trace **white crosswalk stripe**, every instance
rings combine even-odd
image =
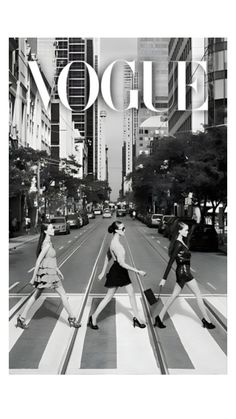
[[[98,294],[89,296],[83,315],[80,328],[77,334],[69,364],[67,370],[67,374],[160,374],[149,337],[148,329],[133,328],[131,307],[128,296],[123,294],[116,294],[115,299],[116,315],[115,319],[116,327],[117,368],[93,370],[87,369],[80,369],[87,328],[87,324],[93,298],[104,297]],[[178,335],[195,369],[169,369],[169,374],[226,374],[227,365],[226,364],[227,358],[223,351],[209,331],[203,328],[198,317],[188,302],[189,296],[181,296],[175,302],[168,312]],[[74,330],[68,326],[68,316],[65,310],[63,309],[50,336],[40,361],[38,369],[32,370],[21,370],[15,369],[10,371],[11,374],[58,374],[64,360]],[[10,350],[17,344],[17,340],[25,333],[25,338],[28,339],[27,331],[15,327],[17,315],[12,318],[9,325],[10,333],[10,340],[9,344]],[[206,300],[214,306],[226,318],[226,296],[207,296]],[[69,294],[69,302],[74,312],[79,314],[84,294]],[[43,294],[36,302],[30,312],[27,320],[30,328],[30,320],[47,298],[55,297],[55,294]],[[143,309],[140,298],[136,298],[140,315],[144,319]],[[12,308],[13,312],[25,296]],[[167,297],[162,297],[162,302],[165,302]],[[96,340],[96,335],[100,331],[96,331],[94,337]]]

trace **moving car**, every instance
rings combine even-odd
[[[122,217],[126,215],[126,211],[123,209],[117,209],[116,214],[117,217]]]
[[[53,224],[53,229],[54,227],[55,234],[61,234],[59,233],[66,234],[70,234],[70,226],[68,222],[67,222],[65,217],[61,216],[59,217],[55,217],[51,218],[50,223]]]
[[[111,218],[112,216],[111,211],[109,209],[105,209],[103,213],[103,218]]]
[[[101,215],[102,214],[102,210],[100,209],[94,209],[94,214],[97,215]]]
[[[163,217],[163,214],[150,214],[147,216],[146,223],[148,227],[158,227]]]
[[[68,214],[67,217],[67,221],[70,226],[70,228],[77,228],[77,230],[80,226],[80,222],[77,214],[73,213],[75,214]]]

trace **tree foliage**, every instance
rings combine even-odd
[[[209,132],[187,135],[176,138],[170,137],[157,140],[154,146],[154,152],[149,156],[145,156],[141,155],[136,162],[136,168],[131,175],[134,194],[137,205],[142,208],[150,206],[150,199],[156,196],[159,208],[167,209],[173,206],[174,202],[179,202],[190,192],[192,192],[198,203],[203,205],[203,212],[206,211],[206,201],[212,202],[213,210],[221,203],[227,204],[227,148],[226,129],[224,128],[209,129]]]

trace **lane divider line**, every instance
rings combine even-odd
[[[95,273],[97,268],[97,264],[101,254],[103,250],[104,244],[108,233],[106,233],[103,240],[92,270],[82,301],[80,311],[77,320],[80,323],[84,312],[89,294],[89,292],[92,286],[95,277]],[[71,356],[74,346],[77,335],[79,329],[77,328],[76,328],[69,343],[68,347],[62,360],[61,364],[59,368],[58,374],[65,375],[70,361]]]
[[[213,289],[216,290],[216,288],[209,282],[206,283]]]
[[[20,282],[15,282],[14,284],[9,287],[9,291],[18,285]]]
[[[157,364],[159,363],[158,367],[160,368],[161,374],[166,375],[170,374],[169,373],[168,367],[166,359],[160,340],[158,333],[156,330],[154,330],[152,318],[149,307],[148,307],[145,296],[144,295],[144,291],[142,283],[140,279],[140,276],[136,273],[135,273],[142,297],[142,301],[148,322],[149,330],[152,337],[153,344],[155,349],[154,354],[156,360],[157,357],[158,361]],[[135,265],[133,257],[127,238],[126,239],[126,240],[129,251],[133,266],[137,269]]]

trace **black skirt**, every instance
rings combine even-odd
[[[120,264],[116,261],[115,261],[106,276],[106,278],[105,287],[110,288],[126,286],[130,284],[131,282],[128,272],[128,270],[119,265]]]
[[[182,289],[186,283],[190,281],[194,278],[190,270],[190,265],[186,264],[182,264],[177,266],[176,273],[177,282]]]

